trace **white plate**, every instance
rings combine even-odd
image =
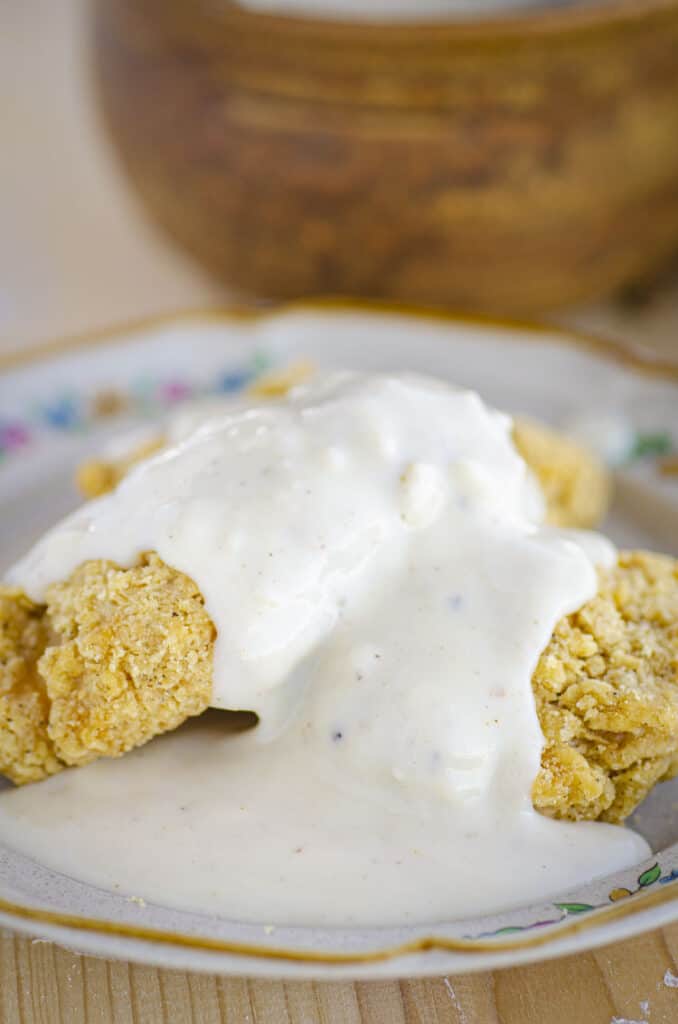
[[[493,404],[558,423],[585,409],[622,410],[641,437],[678,448],[678,367],[651,365],[632,355],[615,355],[607,344],[546,330],[355,306],[299,305],[268,315],[192,314],[126,328],[87,341],[65,343],[5,371],[0,381],[0,571],[47,526],[79,501],[72,483],[74,466],[116,432],[153,419],[187,396],[237,389],[263,369],[306,357],[319,365],[426,371],[478,389]],[[596,881],[545,903],[479,919],[416,927],[343,929],[267,928],[135,902],[58,874],[12,851],[11,835],[0,838],[0,924],[58,941],[80,951],[190,969],[283,977],[376,977],[449,973],[511,965],[588,948],[678,919],[678,786],[670,782],[658,787],[635,817],[635,824],[649,840],[656,855],[634,869]],[[650,453],[621,472],[609,532],[618,543],[677,553],[678,478],[661,474],[660,460]]]

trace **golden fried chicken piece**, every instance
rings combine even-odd
[[[114,489],[123,477],[138,463],[161,450],[165,444],[165,438],[160,434],[147,439],[143,442],[131,448],[129,452],[116,459],[105,460],[95,459],[87,461],[79,466],[76,473],[76,483],[78,488],[86,498],[93,498],[98,497]]]
[[[293,362],[281,369],[271,371],[260,376],[248,387],[247,392],[254,397],[275,398],[283,397],[293,388],[301,384],[312,376],[316,369],[311,362],[302,359]]]
[[[128,570],[106,561],[85,562],[67,581],[49,588],[46,607],[35,606],[17,591],[3,590],[0,610],[0,713],[0,771],[17,782],[35,781],[68,765],[84,764],[100,756],[117,756],[182,723],[187,717],[201,713],[208,705],[211,693],[212,659],[215,631],[197,587],[188,577],[166,566],[156,555],[149,554]]]
[[[593,528],[604,519],[608,509],[611,493],[610,477],[602,462],[591,452],[566,436],[525,418],[518,418],[514,423],[513,438],[517,449],[535,474],[545,497],[547,508],[547,521],[552,525],[560,527]]]
[[[678,772],[678,563],[669,557],[644,553],[625,553],[613,569],[601,572],[599,593],[581,609],[559,622],[532,678],[539,720],[546,739],[541,768],[533,789],[534,805],[543,813],[560,818],[597,818],[620,823],[658,782]]]
[[[18,590],[0,586],[0,774],[5,775],[18,784],[36,781],[58,771],[63,767],[47,734],[46,726],[49,710],[49,702],[44,681],[37,670],[37,662],[49,641],[49,628],[44,608],[33,603]]]

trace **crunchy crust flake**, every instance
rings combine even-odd
[[[165,446],[165,438],[161,435],[157,435],[132,448],[127,454],[117,459],[107,460],[94,459],[81,464],[78,468],[76,474],[76,486],[86,498],[93,498],[98,497],[114,489],[123,477],[138,463],[160,451]]]
[[[675,773],[678,750],[678,563],[671,557],[641,553],[623,553],[614,569],[601,572],[599,593],[580,610],[559,622],[534,674],[533,685],[538,715],[546,740],[541,769],[533,789],[534,806],[547,815],[573,819],[598,817],[611,822],[622,821],[657,782]]]
[[[314,373],[314,365],[306,360],[298,360],[280,370],[274,370],[259,377],[248,387],[247,393],[256,397],[273,398],[284,397],[289,391],[308,380]]]
[[[0,770],[17,783],[35,781],[68,765],[84,764],[101,756],[118,756],[203,711],[210,703],[214,628],[195,583],[151,554],[143,557],[137,566],[124,570],[105,560],[85,563],[66,581],[49,588],[46,608],[33,605],[20,592],[5,590],[0,597],[0,665]]]
[[[519,418],[514,423],[513,437],[516,447],[536,476],[546,500],[548,522],[553,526],[587,528],[595,526],[603,520],[607,512],[611,494],[610,477],[601,461],[590,451],[563,435],[529,419]]]
[[[49,705],[44,682],[37,671],[37,661],[48,641],[48,630],[43,607],[36,605],[16,589],[0,586],[0,774],[5,775],[18,784],[36,781],[58,771],[63,767],[47,734]]]

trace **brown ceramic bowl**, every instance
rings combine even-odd
[[[224,282],[255,295],[277,297],[341,292],[518,314],[602,295],[654,272],[678,246],[678,0],[621,0],[531,11],[470,22],[405,25],[344,23],[253,14],[225,0],[95,0],[94,33],[97,80],[107,122],[130,175],[155,218]]]

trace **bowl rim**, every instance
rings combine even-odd
[[[571,0],[563,4],[542,3],[538,6],[517,7],[510,10],[494,10],[478,18],[440,17],[394,21],[367,19],[314,18],[300,14],[248,9],[239,5],[238,0],[231,0],[222,11],[210,5],[209,13],[234,26],[288,36],[343,37],[356,39],[361,36],[372,42],[409,42],[414,45],[430,42],[442,43],[462,41],[494,43],[506,38],[585,33],[598,29],[632,26],[643,20],[678,16],[678,0]]]

